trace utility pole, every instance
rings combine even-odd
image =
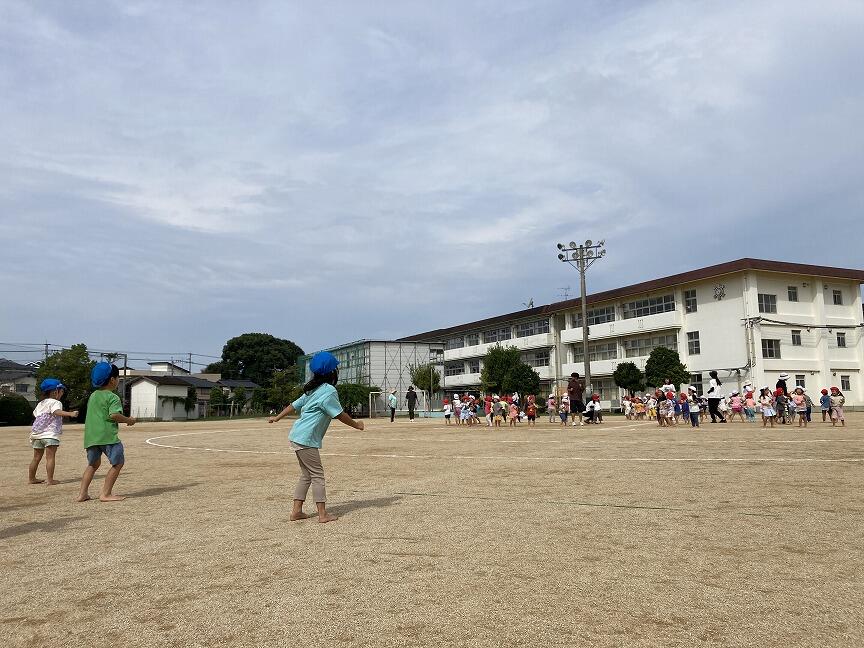
[[[606,255],[604,239],[595,244],[589,239],[578,245],[572,241],[566,246],[560,242],[557,246],[559,250],[558,259],[576,268],[580,274],[581,307],[584,369],[584,379],[586,390],[592,390],[590,367],[590,357],[588,341],[589,331],[587,312],[586,274],[588,268],[595,262]]]
[[[191,351],[188,355],[188,360],[189,372],[190,376],[193,372],[192,369],[192,355]]]

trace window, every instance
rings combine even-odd
[[[837,343],[838,348],[846,348],[846,332],[838,332],[836,335]]]
[[[464,347],[464,338],[460,336],[461,337],[452,338],[447,341],[446,346],[448,350],[456,349]]]
[[[688,350],[688,355],[695,355],[700,354],[701,350],[700,346],[699,331],[693,332],[687,332]]]
[[[843,298],[841,290],[832,290],[833,300],[833,305],[843,305]]]
[[[797,286],[788,286],[787,288],[788,300],[791,302],[799,302],[798,295],[798,290]]]
[[[517,337],[525,337],[549,332],[549,324],[548,320],[542,320],[530,322],[524,322],[517,325],[517,331],[516,333]]]
[[[664,295],[664,296],[648,298],[625,303],[622,306],[623,319],[627,319],[661,313],[675,310],[674,294]]]
[[[778,359],[781,357],[780,352],[780,339],[762,339],[762,357],[768,359]]]
[[[482,335],[484,343],[492,343],[511,339],[512,334],[510,326],[486,331]]]
[[[15,391],[18,393],[28,393],[29,391],[29,386],[26,384],[16,383],[15,386]]]
[[[538,351],[534,353],[523,356],[523,361],[527,364],[533,367],[544,367],[549,366],[550,358],[550,354],[548,350],[544,351]]]
[[[791,330],[791,340],[792,346],[802,346],[801,330]]]
[[[758,310],[762,313],[777,313],[776,300],[776,295],[759,293],[758,296]]]
[[[795,377],[795,385],[797,389],[797,387],[806,388],[806,378],[804,374],[796,374]]]
[[[461,362],[457,363],[451,363],[445,364],[445,376],[453,376],[462,375],[464,372],[464,363]]]
[[[475,360],[468,360],[468,374],[475,374],[480,373],[480,363],[479,359]]]
[[[677,336],[674,334],[667,334],[628,339],[624,340],[625,357],[635,357],[648,356],[653,349],[660,346],[664,346],[672,350],[677,351]]]
[[[841,391],[846,392],[851,391],[851,383],[849,375],[841,375],[840,379],[841,385]]]
[[[588,326],[615,321],[616,317],[616,310],[614,305],[598,308],[588,310]],[[580,311],[572,315],[571,322],[573,328],[580,328],[582,325],[582,315]]]
[[[594,392],[599,395],[601,401],[616,401],[619,399],[620,393],[612,378],[603,378],[601,379],[592,379]]]
[[[479,337],[480,339],[479,333],[470,333],[466,335],[465,346],[475,346],[479,344]]]
[[[617,343],[613,342],[597,342],[593,343],[589,342],[589,357],[590,361],[594,361],[614,359],[618,358]],[[574,358],[574,362],[580,363],[584,361],[583,344],[573,344]]]
[[[698,394],[703,394],[703,379],[701,373],[695,373],[690,375],[690,385],[696,388]]]
[[[684,293],[685,313],[693,313],[697,312],[697,305],[696,292],[695,288],[690,290],[685,290]]]

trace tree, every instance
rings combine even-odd
[[[677,387],[684,383],[689,382],[689,374],[685,365],[681,364],[678,352],[661,346],[653,349],[646,363],[645,374],[645,381],[648,386],[657,387],[665,383],[667,378]]]
[[[16,394],[0,395],[0,425],[6,425],[17,426],[30,425],[33,421],[33,407],[27,399]]]
[[[356,408],[368,403],[369,395],[372,391],[380,391],[378,387],[352,383],[338,383],[336,387],[340,402],[345,410],[352,416]]]
[[[217,361],[212,363],[211,363],[204,368],[202,373],[209,374],[217,374],[221,375],[223,371],[223,361]]]
[[[211,388],[209,401],[211,406],[218,406],[224,404],[224,395],[221,387],[215,386]]]
[[[36,373],[37,389],[42,380],[48,377],[53,377],[59,379],[66,385],[67,389],[64,401],[74,406],[86,404],[87,399],[93,390],[90,373],[96,363],[90,358],[85,344],[77,344],[68,349],[62,350],[48,356],[41,364]]]
[[[490,348],[484,358],[483,367],[481,371],[481,384],[485,392],[501,393],[505,391],[503,387],[505,379],[510,372],[521,363],[521,352],[514,346],[504,347],[497,343],[494,347]]]
[[[502,385],[504,393],[509,393],[518,392],[523,395],[538,394],[540,389],[540,378],[538,373],[530,366],[525,363],[520,361],[505,377]]]
[[[262,386],[270,386],[275,371],[293,372],[297,359],[305,352],[298,346],[289,340],[277,338],[269,334],[259,333],[246,333],[228,340],[223,348],[222,357],[222,377],[250,380]]]
[[[246,405],[246,390],[243,386],[239,386],[234,389],[232,397],[233,403],[236,405],[238,414],[242,412]]]
[[[521,351],[514,346],[506,347],[497,344],[489,350],[484,358],[483,368],[481,372],[481,384],[485,392],[504,393],[518,391],[523,394],[539,394],[540,378],[536,371],[521,360]]]
[[[617,386],[626,390],[632,396],[635,392],[644,390],[644,375],[634,362],[621,362],[617,367],[613,375],[613,380]]]
[[[267,390],[267,404],[281,409],[294,400],[300,395],[291,398],[295,393],[296,386],[293,371],[276,371],[272,377],[271,385]]]
[[[441,390],[440,379],[440,372],[434,367],[434,363],[428,362],[426,363],[409,364],[409,368],[412,382],[417,388],[426,392],[430,395]]]

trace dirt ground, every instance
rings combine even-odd
[[[0,642],[4,646],[77,647],[116,642],[131,646],[658,646],[859,647],[864,645],[864,508],[864,414],[851,414],[845,429],[815,422],[808,429],[732,424],[668,430],[611,417],[601,426],[565,429],[549,424],[500,429],[445,427],[440,419],[393,423],[375,418],[362,433],[333,422],[323,447],[329,502],[338,522],[287,521],[298,466],[286,443],[290,420],[271,426],[264,421],[145,424],[120,429],[128,461],[114,492],[130,496],[120,503],[74,502],[84,460],[81,425],[67,425],[58,457],[58,486],[27,485],[28,429],[0,428],[0,562]]]

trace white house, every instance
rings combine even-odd
[[[168,421],[197,419],[199,415],[199,409],[197,405],[187,412],[184,405],[191,385],[184,378],[166,375],[164,376],[141,376],[133,378],[130,382],[130,415],[138,419]]]
[[[611,406],[617,405],[620,394],[611,377],[620,362],[629,361],[643,369],[649,353],[660,345],[677,350],[691,374],[691,385],[707,383],[709,370],[717,370],[724,383],[737,386],[749,379],[757,386],[775,384],[781,371],[791,374],[790,384],[805,386],[814,395],[823,387],[840,386],[851,406],[864,404],[864,386],[861,375],[864,352],[861,288],[864,271],[754,259],[743,259],[588,295],[589,353],[593,389]],[[496,342],[523,350],[523,359],[537,370],[546,389],[561,385],[572,372],[585,373],[580,299],[573,299],[403,338],[396,341],[444,341],[445,388],[449,390],[478,389],[483,356]]]

